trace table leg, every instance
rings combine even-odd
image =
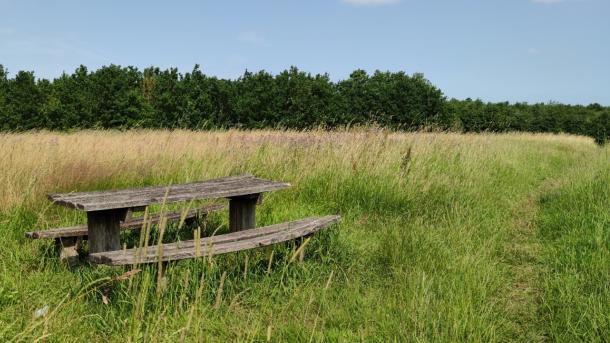
[[[89,245],[89,252],[93,253],[117,250],[121,250],[120,237],[120,222],[125,219],[127,213],[127,209],[115,209],[109,210],[87,212],[88,237]]]
[[[256,205],[259,198],[259,194],[255,194],[249,195],[229,198],[229,230],[232,232],[256,228],[255,212],[256,210]]]
[[[79,246],[81,243],[82,237],[59,237],[55,239],[55,244],[56,248],[59,252],[60,261],[65,262],[71,266],[75,265],[78,261],[79,256],[78,251]]]

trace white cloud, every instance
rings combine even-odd
[[[0,51],[5,52],[14,56],[24,55],[33,56],[42,56],[53,59],[65,59],[69,57],[97,61],[107,61],[110,59],[106,55],[90,49],[84,44],[77,40],[66,37],[60,37],[51,35],[39,34],[38,35],[26,34],[7,28],[0,28]]]
[[[0,27],[0,35],[3,36],[10,36],[14,34],[14,30],[13,30],[10,28],[6,28]]]
[[[265,42],[265,39],[257,33],[253,31],[245,31],[240,33],[237,37],[239,41],[245,42],[253,44],[261,44]]]
[[[396,4],[400,2],[400,0],[342,0],[342,2],[350,5],[361,6],[372,6],[385,5],[389,5]]]
[[[553,4],[557,3],[564,2],[564,0],[531,0],[531,2],[538,4]]]
[[[539,49],[532,47],[527,50],[528,54],[533,55],[537,55],[541,53],[541,51]]]
[[[248,62],[248,59],[242,55],[237,53],[233,53],[228,56],[228,61],[233,64],[235,65],[239,65],[240,67],[244,65]]]

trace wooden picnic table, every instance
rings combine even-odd
[[[181,202],[217,198],[229,198],[229,227],[232,232],[256,228],[255,215],[257,202],[262,193],[287,188],[291,184],[257,178],[251,175],[239,175],[198,182],[168,186],[157,186],[131,189],[57,194],[49,194],[48,198],[55,204],[85,211],[87,215],[87,227],[90,253],[96,253],[121,249],[120,237],[121,223],[126,217],[129,210],[140,210],[152,204]]]

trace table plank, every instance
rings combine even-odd
[[[278,182],[257,178],[251,175],[240,175],[198,182],[167,186],[152,186],[141,188],[106,191],[83,192],[58,194],[49,194],[48,198],[55,204],[86,211],[96,211],[144,206],[156,203],[166,203],[215,198],[226,198],[260,193],[277,190],[289,187],[290,183]]]

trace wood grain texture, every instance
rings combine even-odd
[[[250,195],[230,198],[229,203],[229,230],[233,232],[250,229],[254,229],[256,226],[256,207],[259,197],[258,193],[253,195]]]
[[[87,229],[87,224],[75,226],[58,228],[47,230],[27,232],[25,234],[26,238],[35,239],[47,239],[67,237],[86,237],[88,232]],[[187,222],[191,219],[195,219],[199,216],[203,216],[215,211],[219,211],[225,208],[226,206],[218,204],[209,205],[194,209],[190,209],[186,215],[185,220]],[[121,223],[119,228],[122,230],[132,230],[141,228],[144,224],[144,217],[132,217]],[[167,218],[168,222],[180,220],[183,211],[167,212],[163,216]],[[147,220],[147,222],[154,224],[160,223],[161,214],[151,214]]]
[[[322,217],[313,217],[286,223],[278,224],[256,229],[245,230],[201,239],[197,242],[193,240],[166,244],[161,245],[161,249],[157,246],[89,254],[89,259],[96,264],[123,265],[141,263],[150,263],[162,261],[172,261],[184,259],[216,255],[267,246],[312,234],[338,221],[340,217],[336,215]]]
[[[112,209],[140,207],[163,202],[167,203],[214,198],[227,198],[255,194],[287,188],[290,184],[282,182],[278,182],[257,178],[251,175],[240,175],[199,182],[168,186],[147,187],[134,189],[56,194],[49,194],[48,198],[55,204],[86,211],[98,211]]]
[[[94,253],[99,252],[118,250],[121,249],[120,240],[120,223],[125,218],[127,211],[126,209],[114,209],[110,210],[105,210],[101,211],[87,212],[87,219],[89,246],[89,251]]]

